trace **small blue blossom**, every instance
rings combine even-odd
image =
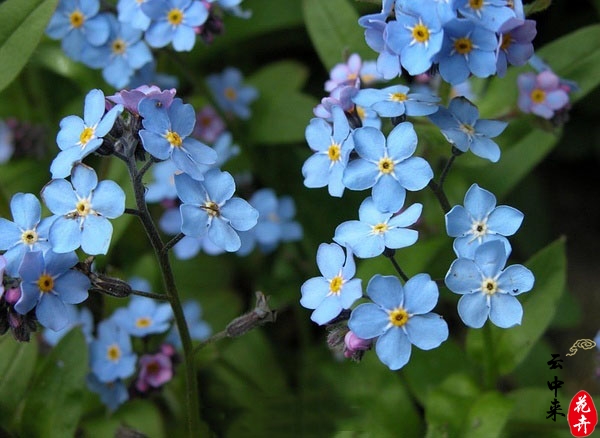
[[[145,38],[149,45],[154,48],[161,48],[172,42],[173,48],[177,51],[190,51],[195,44],[196,38],[195,28],[204,24],[208,17],[208,13],[207,9],[201,1],[183,0],[149,0],[141,5],[142,10],[152,21],[145,34]]]
[[[58,147],[62,150],[53,161],[50,168],[53,178],[64,178],[69,175],[74,164],[98,149],[103,144],[103,138],[112,128],[116,119],[123,110],[123,105],[116,105],[105,114],[105,98],[103,92],[98,89],[93,89],[85,96],[84,119],[74,115],[63,118],[60,123],[60,130],[56,139]]]
[[[44,341],[51,346],[56,346],[62,338],[74,328],[79,327],[84,335],[87,345],[93,340],[93,335],[94,323],[92,313],[87,307],[83,307],[79,310],[77,306],[73,305],[65,305],[65,311],[69,319],[69,323],[63,329],[56,331],[45,329],[42,334]]]
[[[54,215],[58,216],[51,226],[49,232],[49,241],[52,246],[53,251],[61,253],[75,250],[80,247],[89,255],[106,254],[108,250],[113,230],[112,225],[108,219],[113,219],[123,215],[125,207],[125,194],[118,184],[109,180],[98,182],[97,175],[93,169],[81,163],[73,167],[70,183],[64,179],[53,179],[43,188],[41,194],[45,204]]]
[[[401,75],[400,56],[392,50],[388,45],[385,37],[387,30],[387,25],[386,20],[388,13],[382,13],[380,14],[371,14],[360,17],[358,22],[361,27],[365,28],[365,40],[368,46],[379,53],[376,63],[377,70],[383,79],[389,80]]]
[[[116,411],[119,406],[126,402],[129,398],[129,394],[127,388],[121,379],[116,379],[115,381],[107,382],[101,382],[94,373],[89,373],[86,378],[86,383],[89,390],[99,395],[102,402],[112,412]]]
[[[355,148],[359,158],[352,161],[347,166],[343,176],[343,185],[352,190],[362,190],[372,187],[372,195],[374,203],[383,212],[396,212],[402,207],[406,194],[406,190],[415,191],[423,189],[433,177],[433,172],[427,161],[420,157],[413,157],[417,144],[417,136],[412,124],[408,122],[404,122],[397,125],[390,133],[387,140],[382,132],[375,128],[367,127],[356,129],[353,133]]]
[[[183,303],[183,311],[190,335],[191,340],[202,341],[208,338],[212,332],[211,326],[202,319],[202,308],[198,302],[190,300]],[[166,342],[180,349],[182,346],[181,341],[177,327],[174,325],[172,329],[169,333],[165,341]]]
[[[429,350],[437,347],[448,338],[449,333],[447,324],[441,316],[431,312],[437,303],[439,295],[436,283],[426,274],[419,274],[409,279],[403,287],[398,277],[376,275],[368,282],[367,293],[374,303],[362,303],[352,311],[348,325],[351,331],[360,338],[365,339],[378,338],[374,349],[380,360],[392,370],[400,369],[410,360],[412,344],[423,350]]]
[[[0,120],[0,164],[7,162],[12,156],[14,152],[15,147],[14,140],[14,136],[12,130],[4,120]]]
[[[334,106],[332,110],[333,120],[333,127],[322,118],[312,118],[306,129],[305,136],[309,147],[316,152],[307,159],[302,168],[302,173],[304,177],[304,185],[309,188],[317,188],[327,186],[329,194],[336,197],[342,197],[344,190],[342,179],[344,170],[348,162],[349,156],[354,147],[354,143],[350,131],[350,127],[343,110],[338,106]]]
[[[183,260],[187,260],[193,258],[201,251],[209,255],[218,255],[225,252],[223,248],[217,246],[209,239],[207,235],[200,237],[185,236],[172,248],[176,259]],[[162,231],[171,235],[176,235],[180,233],[182,222],[180,208],[170,208],[164,212],[159,221],[159,226]],[[240,232],[240,237],[243,232]]]
[[[205,174],[204,182],[195,181],[185,173],[175,176],[175,182],[179,198],[183,203],[180,208],[182,219],[181,231],[188,236],[199,237],[206,235],[217,246],[229,252],[236,252],[241,246],[240,239],[236,231],[247,231],[256,225],[258,217],[258,212],[242,198],[232,197],[235,190],[235,184],[232,176],[227,172],[222,172],[217,169],[212,169]]]
[[[444,40],[441,48],[436,58],[442,78],[453,85],[464,82],[471,74],[483,78],[492,75],[496,72],[496,63],[498,44],[498,39],[494,32],[477,26],[465,19],[456,19],[444,25]]]
[[[204,174],[217,159],[217,153],[211,148],[190,136],[193,131],[196,120],[195,113],[191,104],[184,104],[181,99],[175,98],[168,108],[157,104],[153,98],[146,98],[139,102],[138,109],[143,119],[142,123],[144,128],[139,133],[144,149],[157,159],[162,160],[171,159],[178,169],[188,174],[193,178],[199,180],[203,179]]]
[[[460,0],[455,3],[461,15],[468,19],[476,25],[497,32],[504,23],[509,20],[516,17],[515,11],[508,6],[508,0],[502,0],[468,1]]]
[[[534,50],[532,42],[537,33],[535,20],[514,20],[509,26],[505,25],[500,29],[501,35],[501,41],[498,52],[497,65],[497,73],[499,77],[503,77],[506,72],[508,64],[519,66],[526,64],[528,60],[532,57]]]
[[[90,345],[90,366],[92,371],[100,382],[105,383],[113,382],[118,379],[124,379],[134,375],[137,357],[132,350],[130,335],[114,321],[109,319],[101,322],[97,328],[97,338]]]
[[[180,172],[172,160],[169,160],[153,164],[152,171],[155,180],[147,185],[145,195],[146,202],[151,203],[160,202],[166,200],[171,200],[176,199],[177,195],[175,186],[174,177],[178,172]]]
[[[395,0],[395,8],[407,14],[413,14],[420,10],[432,11],[428,13],[435,13],[442,24],[444,24],[457,17],[456,11],[457,5],[457,0],[421,0],[418,2],[411,0]]]
[[[410,88],[402,85],[395,85],[381,89],[361,89],[353,99],[353,102],[360,106],[369,108],[375,111],[380,117],[395,117],[404,115],[411,116],[420,116],[429,115],[436,112],[438,109],[439,98],[429,94],[417,93],[410,93]]]
[[[109,36],[109,25],[105,14],[98,14],[100,8],[100,4],[99,0],[60,0],[60,1],[54,14],[51,18],[46,30],[47,35],[54,39],[60,39],[63,50],[70,58],[79,61],[83,51],[87,45],[98,46],[104,44],[107,40]]]
[[[251,114],[249,106],[252,102],[258,98],[258,93],[257,89],[251,86],[243,85],[243,77],[240,71],[236,68],[228,67],[219,75],[215,74],[209,75],[206,81],[219,107],[226,113],[230,113],[244,120],[249,118]]]
[[[510,236],[516,233],[522,222],[524,215],[518,210],[509,206],[496,206],[496,198],[490,191],[480,188],[477,184],[473,184],[466,193],[463,206],[456,205],[445,215],[447,234],[452,237],[456,237],[453,247],[457,257],[473,258],[476,249],[483,243],[494,240],[499,240],[504,243],[507,254],[511,252],[510,244],[504,236]]]
[[[259,213],[257,225],[250,231],[254,241],[258,244],[261,250],[266,253],[273,251],[280,242],[288,242],[300,240],[303,234],[301,225],[293,219],[296,213],[296,208],[293,199],[289,196],[283,196],[278,198],[273,189],[265,188],[255,192],[249,201],[250,205],[254,207]]]
[[[393,212],[383,213],[376,207],[371,197],[367,197],[362,203],[359,209],[359,220],[347,221],[339,225],[335,231],[334,241],[344,246],[351,248],[356,256],[362,258],[370,258],[382,254],[385,248],[397,249],[409,246],[415,243],[418,238],[418,231],[405,228],[412,225],[419,219],[422,209],[422,204],[414,204],[395,216]]]
[[[459,258],[453,262],[445,278],[445,284],[452,292],[462,295],[458,303],[458,313],[465,324],[470,327],[477,328],[482,327],[488,318],[498,327],[507,328],[521,324],[523,313],[522,307],[515,295],[530,291],[534,284],[534,277],[531,271],[522,265],[512,265],[504,269],[508,256],[501,241],[490,241],[479,246],[475,252],[473,259]]]
[[[123,88],[129,84],[134,72],[153,60],[153,56],[145,42],[141,40],[142,36],[142,30],[133,28],[127,23],[119,22],[113,15],[109,15],[110,35],[106,43],[97,47],[92,46],[85,49],[81,57],[81,61],[92,68],[102,68],[103,77],[109,84],[118,89]]]
[[[132,28],[144,31],[149,27],[151,20],[142,10],[142,5],[149,0],[119,0],[117,4],[118,20],[132,27]]]
[[[43,253],[39,251],[25,253],[19,269],[19,274],[21,278],[21,296],[14,307],[16,311],[24,315],[36,307],[36,316],[41,325],[56,331],[63,329],[71,322],[66,308],[68,304],[77,304],[83,302],[88,296],[88,290],[91,285],[87,276],[80,272],[71,269],[78,261],[77,255],[73,252],[61,254],[50,251]]]
[[[309,279],[301,287],[302,296],[300,303],[304,308],[314,309],[310,319],[320,325],[324,325],[339,315],[343,309],[348,309],[358,299],[362,296],[361,280],[353,278],[356,272],[355,263],[351,252],[348,248],[345,256],[344,251],[338,244],[323,244],[319,246],[317,253],[317,264],[322,276]]]
[[[470,150],[476,155],[494,162],[498,161],[501,153],[498,145],[490,139],[502,134],[508,123],[502,121],[479,119],[479,112],[476,106],[472,104],[469,100],[463,97],[455,97],[450,103],[448,109],[440,107],[437,113],[430,115],[429,118],[433,123],[439,127],[446,140],[458,149],[463,152]]]
[[[11,200],[10,207],[14,222],[11,222],[4,218],[0,218],[0,250],[7,251],[3,254],[7,264],[6,269],[7,273],[14,277],[18,277],[18,270],[25,253],[32,251],[46,251],[51,248],[48,238],[49,228],[55,218],[53,217],[41,219],[41,206],[39,201],[33,194],[25,193],[16,193]]]
[[[413,2],[408,11],[399,3],[395,3],[396,20],[389,22],[387,26],[386,41],[391,50],[400,56],[401,65],[413,76],[423,73],[431,68],[433,58],[439,51],[442,45],[444,32],[438,15],[431,5],[423,2]]]
[[[170,328],[172,317],[173,317],[171,307],[169,303],[157,304],[154,299],[140,296],[133,296],[131,299],[127,308],[121,307],[114,312],[111,318],[116,323],[127,333],[132,336],[139,337],[143,337],[152,334],[164,333]]]

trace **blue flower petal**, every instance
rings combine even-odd
[[[210,200],[218,204],[221,204],[225,201],[231,198],[235,191],[235,184],[233,178],[229,172],[223,172],[218,169],[212,169],[206,173],[203,185],[207,192]]]
[[[429,312],[434,308],[438,301],[439,295],[438,287],[428,274],[418,274],[408,280],[404,285],[405,297],[403,307],[411,314],[424,314]]]
[[[58,297],[51,293],[47,293],[42,295],[36,309],[36,316],[41,325],[55,331],[61,330],[69,324],[70,320],[64,303]]]
[[[181,228],[181,232],[188,236],[197,237],[201,237],[206,234],[208,226],[208,214],[202,209],[197,206],[189,204],[182,204],[180,207],[182,221]]]
[[[305,130],[305,137],[308,144],[311,149],[317,151],[327,151],[331,143],[331,138],[332,128],[324,119],[318,118],[312,118]]]
[[[498,287],[511,295],[518,295],[522,293],[530,291],[533,288],[535,280],[533,273],[528,269],[521,265],[511,265],[502,272],[498,278]]]
[[[377,165],[362,159],[358,159],[350,162],[344,172],[342,182],[348,188],[352,190],[363,190],[372,187],[377,181],[379,173]]]
[[[433,177],[433,172],[428,162],[424,159],[420,157],[411,157],[395,165],[394,171],[399,182],[405,189],[412,191],[417,191],[423,189]]]
[[[104,114],[105,108],[105,100],[104,95],[102,91],[98,89],[93,89],[87,94],[85,98],[84,111],[84,121],[86,126],[93,126],[97,124],[100,120]]]
[[[323,277],[330,280],[339,275],[346,259],[343,249],[335,243],[331,244],[322,243],[319,246],[317,253],[317,264]]]
[[[183,138],[189,136],[193,131],[196,120],[195,112],[192,105],[183,103],[181,99],[175,98],[168,110],[169,120],[171,120],[172,126],[172,131],[176,132]]]
[[[227,201],[225,205],[221,209],[222,216],[229,220],[230,225],[235,229],[239,231],[247,231],[256,225],[259,216],[258,211],[251,206],[247,201],[237,197],[233,197]]]
[[[368,127],[364,127],[354,130],[353,135],[356,152],[364,159],[378,162],[381,157],[383,157],[386,149],[386,140],[382,132],[376,128]]]
[[[383,235],[384,241],[385,246],[392,249],[398,249],[413,245],[418,239],[418,232],[414,230],[402,228],[395,228],[389,230]]]
[[[396,276],[385,276],[377,274],[371,278],[367,286],[367,294],[375,303],[387,310],[392,310],[396,308],[404,306],[404,290],[400,281]]]
[[[41,206],[39,201],[33,194],[27,193],[17,193],[11,198],[10,207],[13,219],[16,224],[26,230],[29,230],[34,228],[40,220],[41,212]]]
[[[106,254],[108,252],[113,230],[112,224],[106,218],[92,215],[87,215],[84,226],[81,232],[81,247],[84,252],[90,255]]]
[[[487,319],[490,311],[486,294],[478,292],[479,293],[466,294],[461,297],[458,303],[458,313],[464,323],[468,326],[474,328],[481,328]]]
[[[387,146],[389,155],[394,161],[401,160],[405,160],[413,155],[417,146],[417,135],[411,122],[404,122],[397,125],[390,133],[387,140]]]
[[[522,307],[518,300],[513,296],[501,293],[496,293],[491,298],[491,307],[489,316],[492,323],[501,328],[509,328],[521,324],[523,313]]]
[[[301,288],[301,292],[302,296],[299,303],[304,307],[310,309],[316,309],[330,292],[329,283],[324,277],[314,277],[304,282]]]
[[[71,270],[66,272],[55,280],[55,288],[59,293],[60,298],[64,303],[73,304],[77,304],[85,301],[88,297],[88,290],[91,286],[89,279],[81,272]]]
[[[499,206],[493,211],[492,211],[488,218],[487,225],[489,231],[500,234],[504,236],[512,236],[520,227],[524,217],[523,213],[513,207],[507,206]]]
[[[484,276],[493,278],[504,268],[508,255],[506,252],[504,244],[498,240],[494,240],[481,245],[475,252],[474,261],[478,266]]]
[[[389,220],[388,225],[391,227],[407,227],[416,223],[418,220],[421,214],[423,206],[419,203],[415,203],[410,206],[403,211],[399,214],[394,216]]]
[[[374,203],[379,211],[393,213],[401,209],[404,203],[406,195],[406,191],[399,182],[390,175],[382,175],[373,187],[372,192],[372,198]]]
[[[70,175],[71,170],[74,164],[83,158],[82,149],[78,146],[73,146],[60,152],[54,159],[51,164],[50,169],[53,178],[65,178]]]
[[[98,183],[97,175],[94,170],[90,167],[81,163],[74,166],[71,173],[71,183],[77,195],[81,198],[87,198],[96,187]]]
[[[69,219],[62,217],[57,218],[50,228],[49,235],[49,241],[52,246],[52,251],[59,253],[64,253],[73,251],[81,245],[81,234],[78,221],[75,219]]]
[[[179,174],[174,177],[178,197],[179,197],[184,204],[203,205],[208,196],[204,188],[201,183],[195,180],[186,174]]]
[[[357,306],[352,312],[348,324],[349,328],[359,337],[363,339],[370,339],[382,335],[385,331],[389,323],[389,318],[387,312],[376,305],[371,303],[364,303]]]
[[[324,299],[318,307],[312,312],[311,316],[311,320],[315,322],[320,325],[324,325],[340,314],[342,307],[339,298],[336,296],[330,295]]]
[[[446,229],[448,236],[453,237],[457,237],[467,234],[471,229],[472,221],[470,216],[467,211],[463,206],[455,205],[445,216]]]
[[[165,160],[169,158],[172,152],[172,147],[168,141],[165,137],[157,133],[146,130],[140,130],[139,133],[144,149],[152,155],[160,160]]]
[[[466,193],[464,201],[464,206],[472,217],[477,221],[483,221],[496,206],[496,198],[492,193],[480,187],[476,184],[473,184]]]
[[[119,217],[124,213],[125,205],[125,194],[119,185],[113,181],[107,180],[100,182],[94,191],[92,201],[93,209],[105,217],[112,219]]]
[[[408,361],[411,355],[411,344],[406,334],[400,328],[390,328],[387,332],[380,336],[376,343],[375,350],[380,360],[392,370],[397,370],[403,367]]]
[[[480,271],[476,263],[472,260],[464,258],[459,258],[452,263],[445,278],[445,285],[453,292],[459,294],[467,294],[475,290],[479,290],[483,279]]]
[[[220,218],[214,218],[211,223],[210,227],[208,229],[208,236],[213,243],[219,247],[224,249],[229,252],[235,252],[240,248],[241,244],[239,236],[227,222]]]
[[[495,142],[488,138],[480,136],[475,136],[470,146],[471,151],[476,155],[483,158],[490,160],[492,162],[496,162],[500,159],[501,153],[499,146]]]
[[[432,313],[428,313],[424,315],[417,315],[410,317],[405,327],[408,338],[411,343],[423,350],[429,350],[438,347],[443,342],[447,340],[449,333],[448,326],[444,319],[439,315]]]

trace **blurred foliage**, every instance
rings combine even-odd
[[[369,351],[360,364],[341,360],[327,349],[324,330],[310,322],[309,311],[298,306],[300,284],[318,274],[314,258],[320,242],[329,242],[338,223],[355,218],[363,193],[346,193],[343,199],[329,197],[324,189],[308,190],[302,185],[301,165],[310,154],[303,135],[314,107],[324,95],[323,86],[328,70],[350,53],[359,53],[366,59],[374,59],[356,22],[359,14],[376,11],[379,6],[345,0],[246,0],[242,5],[254,12],[249,21],[227,16],[225,34],[206,47],[199,42],[191,53],[175,54],[167,50],[159,54],[159,70],[176,75],[181,81],[177,94],[197,107],[210,100],[203,77],[230,65],[240,68],[260,93],[249,122],[230,126],[243,154],[228,164],[230,171],[251,170],[254,178],[251,188],[274,187],[279,195],[292,194],[297,206],[297,216],[306,236],[300,243],[285,245],[272,254],[204,256],[175,263],[175,274],[183,299],[199,299],[205,318],[216,332],[253,305],[254,290],[263,290],[279,313],[278,322],[235,340],[226,340],[202,350],[197,361],[203,418],[218,436],[333,436],[339,438],[365,436],[569,436],[567,426],[544,419],[552,397],[545,382],[553,377],[546,364],[550,352],[566,352],[567,345],[552,344],[551,330],[578,326],[588,311],[568,289],[564,238],[545,246],[557,236],[547,225],[545,210],[555,199],[535,173],[543,159],[562,163],[565,156],[584,161],[600,157],[597,99],[600,80],[600,48],[599,1],[589,1],[589,12],[557,0],[548,10],[535,15],[545,45],[538,52],[562,77],[577,81],[581,89],[575,96],[572,121],[577,128],[552,129],[529,116],[517,119],[498,139],[504,153],[496,165],[466,156],[460,158],[447,181],[447,192],[451,203],[461,203],[467,188],[475,181],[496,194],[501,204],[515,198],[528,219],[516,243],[515,262],[523,262],[536,274],[536,289],[522,297],[524,312],[523,326],[507,330],[466,330],[456,314],[457,297],[442,289],[437,311],[446,316],[452,337],[439,348],[426,352],[414,348],[409,364],[400,372],[391,372]],[[123,426],[153,437],[182,435],[183,376],[179,375],[160,396],[129,402],[112,415],[85,388],[87,352],[81,332],[74,331],[49,353],[40,341],[19,345],[7,336],[0,338],[0,435],[45,436],[113,436]],[[83,114],[83,98],[89,89],[101,87],[107,95],[113,92],[98,73],[66,58],[57,43],[41,35],[56,1],[17,0],[0,4],[0,118],[13,117],[47,127],[46,146],[42,158],[21,158],[0,166],[0,216],[9,217],[9,200],[16,191],[37,193],[49,181],[49,164],[57,151],[54,140],[60,120],[68,114]],[[418,245],[397,252],[397,260],[410,276],[423,271],[442,279],[453,258],[450,239],[445,237],[443,214],[430,192],[408,193],[409,201],[425,204]],[[154,259],[139,223],[131,216],[116,220],[111,253],[96,260],[98,268],[127,279],[135,275],[149,279],[157,291],[162,287]],[[481,115],[487,118],[500,117],[516,109],[516,77],[524,68],[510,69],[506,77],[479,81]],[[439,164],[449,153],[448,145],[436,129],[418,124],[419,149],[439,175]],[[560,375],[570,387],[559,396],[566,408],[573,387],[593,381],[576,375],[581,368],[591,375],[592,352],[580,352],[588,357],[583,369],[571,358]],[[91,161],[103,176],[120,182],[131,200],[131,190],[123,164],[95,157]],[[394,273],[387,258],[359,261],[358,272],[364,287],[374,273]],[[122,303],[114,298],[101,298],[93,303],[104,317]],[[579,151],[570,151],[571,135],[590,139]],[[551,167],[551,178],[570,178]],[[551,26],[558,19],[563,27]]]

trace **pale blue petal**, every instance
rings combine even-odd
[[[220,205],[225,201],[231,198],[235,191],[235,184],[233,178],[229,172],[222,172],[217,169],[212,169],[206,173],[203,185],[207,192],[210,200]]]
[[[76,193],[82,198],[87,198],[98,183],[97,175],[94,170],[90,167],[80,163],[74,166],[71,173],[71,182]]]
[[[47,183],[41,191],[41,196],[44,203],[53,214],[60,215],[64,215],[76,209],[76,205],[78,201],[77,197],[70,183],[63,179],[55,179]]]
[[[94,192],[92,200],[92,208],[105,217],[112,219],[119,217],[124,213],[125,205],[125,193],[118,184],[113,181],[107,180],[100,182]]]
[[[346,259],[343,249],[338,245],[334,243],[332,244],[323,243],[319,245],[317,253],[317,264],[321,273],[326,279],[330,280],[339,275]]]
[[[468,233],[471,229],[472,221],[466,209],[462,206],[456,204],[445,216],[446,229],[448,236],[453,237],[457,237],[462,236]]]
[[[385,276],[377,274],[371,278],[367,286],[367,294],[374,302],[388,311],[404,306],[404,290],[400,281],[396,276]]]
[[[401,209],[404,203],[406,195],[406,191],[399,182],[390,175],[382,175],[373,187],[372,192],[372,198],[374,203],[379,211],[394,213]]]
[[[377,162],[382,156],[383,158],[386,148],[386,140],[382,132],[376,128],[368,127],[363,127],[354,130],[353,135],[356,152],[363,158],[369,160]]]
[[[183,203],[188,204],[197,205],[195,206],[203,205],[208,196],[202,184],[186,174],[177,174],[174,178],[177,194]]]
[[[448,338],[449,332],[447,323],[441,316],[434,313],[428,313],[424,315],[417,315],[410,317],[406,325],[404,326],[409,340],[415,346],[423,350],[430,350],[437,347]]]
[[[214,218],[208,230],[208,236],[213,243],[219,247],[224,249],[229,252],[235,252],[240,248],[241,244],[239,236],[229,224],[220,218]]]
[[[68,219],[64,217],[60,217],[51,225],[48,238],[54,252],[60,253],[64,253],[73,251],[79,247],[81,243],[81,233],[78,220],[74,219]]]
[[[488,159],[492,162],[496,162],[500,159],[501,153],[499,146],[495,142],[488,138],[480,136],[475,136],[470,146],[471,151],[476,155],[482,158]]]
[[[327,151],[331,143],[331,138],[332,128],[324,119],[318,118],[312,118],[305,130],[305,137],[308,144],[311,149],[317,151]]]
[[[404,286],[405,296],[403,306],[408,313],[413,314],[424,314],[429,312],[434,308],[438,301],[439,295],[438,287],[428,274],[418,274],[408,280]]]
[[[488,230],[505,236],[512,236],[520,227],[524,217],[523,213],[513,207],[507,206],[498,206],[489,216],[487,223]]]
[[[480,187],[476,184],[473,184],[466,193],[464,201],[464,206],[466,209],[475,220],[480,221],[484,220],[496,206],[496,198],[492,193]]]
[[[371,303],[359,304],[352,312],[348,324],[349,328],[359,337],[363,339],[370,339],[382,335],[385,331],[389,323],[388,313],[376,305]]]
[[[490,308],[487,299],[487,295],[482,293],[474,293],[463,295],[458,302],[458,313],[464,323],[468,326],[474,328],[481,328],[487,319],[490,312]]]
[[[56,278],[55,283],[55,289],[58,293],[60,298],[64,303],[73,304],[77,304],[86,300],[88,296],[88,290],[91,286],[90,282],[87,276],[80,272],[71,270]]]
[[[409,207],[399,214],[391,218],[387,224],[391,227],[407,227],[416,223],[421,215],[423,205],[419,203],[415,203]]]
[[[70,320],[66,309],[66,305],[55,295],[51,293],[47,293],[42,295],[36,309],[36,316],[41,325],[55,331],[61,330],[69,324]]]
[[[81,234],[81,247],[84,252],[90,255],[107,254],[110,243],[113,229],[112,225],[108,219],[101,217],[92,215],[88,215],[85,221],[84,227]]]
[[[339,298],[342,306],[345,310],[346,309],[350,308],[355,301],[362,297],[362,279],[352,279],[343,285],[343,289],[341,294]]]
[[[394,172],[399,183],[406,189],[410,191],[417,191],[423,189],[433,177],[433,172],[428,162],[424,159],[420,157],[411,157],[395,165]]]
[[[97,124],[100,120],[104,114],[105,108],[105,102],[104,95],[102,91],[98,89],[93,89],[87,94],[85,98],[84,113],[84,121],[86,126],[93,126]]]
[[[181,227],[181,232],[188,236],[197,237],[201,237],[205,235],[209,226],[208,219],[208,214],[202,209],[196,206],[188,204],[184,204],[180,206],[182,222]]]
[[[256,225],[259,215],[258,211],[254,208],[246,201],[237,197],[233,197],[227,201],[225,205],[221,209],[221,213],[224,218],[228,219],[231,226],[238,231],[246,231],[252,228]]]
[[[484,276],[489,277],[494,277],[504,268],[508,256],[506,252],[504,244],[497,240],[496,241],[492,241],[482,244],[475,252],[474,260],[477,265]]]
[[[302,174],[304,177],[304,185],[308,188],[318,188],[326,186],[329,184],[330,180],[329,174],[331,161],[326,155],[319,153],[315,153],[306,160],[302,168]],[[342,184],[342,192],[344,187]]]
[[[511,295],[518,295],[522,293],[530,291],[533,288],[535,280],[533,273],[528,269],[521,265],[511,265],[504,270],[498,278],[498,287],[504,291]]]
[[[17,244],[21,243],[21,238],[22,232],[20,228],[14,223],[3,218],[0,218],[0,250],[7,250]]]
[[[340,314],[342,307],[339,298],[336,296],[327,296],[322,302],[311,314],[311,320],[315,322],[320,325],[324,325]]]
[[[393,327],[378,338],[375,349],[380,360],[392,370],[397,370],[401,368],[409,361],[411,354],[411,344],[406,334],[401,329]]]
[[[417,146],[417,135],[411,122],[404,122],[397,125],[390,133],[388,137],[387,144],[389,155],[394,161],[407,159],[413,155]]]
[[[496,293],[491,298],[491,307],[489,316],[492,323],[501,328],[509,328],[521,324],[523,313],[522,306],[516,298],[508,294]]]
[[[482,280],[483,280],[481,272],[473,260],[463,258],[459,258],[452,263],[448,272],[445,278],[445,285],[453,292],[459,294],[467,294],[480,289]]]
[[[302,296],[299,303],[304,307],[310,309],[316,309],[328,294],[329,292],[329,283],[324,277],[314,277],[304,282],[301,288],[301,292]]]
[[[65,178],[69,176],[73,165],[79,161],[83,158],[82,149],[78,146],[73,146],[61,151],[54,159],[51,164],[50,170],[53,178]]]
[[[398,249],[413,245],[418,239],[418,232],[414,230],[401,228],[395,228],[387,231],[384,235],[384,243],[386,247],[393,249]]]
[[[363,190],[371,187],[376,183],[379,172],[377,164],[361,159],[358,159],[351,161],[345,169],[342,181],[345,186],[352,190]]]

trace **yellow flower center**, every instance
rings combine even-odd
[[[77,202],[76,207],[76,217],[84,217],[88,215],[91,211],[91,205],[88,199],[82,199]]]
[[[121,351],[118,345],[117,344],[113,344],[108,347],[107,352],[107,358],[111,361],[115,362],[119,360],[121,356]]]
[[[118,38],[112,42],[112,50],[114,54],[121,55],[125,52],[126,48],[126,44],[124,40],[119,38]]]
[[[141,317],[136,320],[135,324],[137,328],[146,328],[152,325],[152,319],[148,317]]]
[[[35,244],[38,240],[38,235],[36,231],[34,230],[26,230],[22,233],[21,237],[21,241],[26,245],[31,245]]]
[[[404,308],[399,307],[389,312],[389,319],[391,324],[397,327],[402,327],[408,322],[409,318],[408,312]]]
[[[546,98],[546,94],[545,91],[537,88],[531,92],[530,96],[532,101],[536,104],[540,104],[544,102]]]
[[[213,217],[218,216],[219,216],[220,212],[219,205],[212,201],[207,201],[201,208],[205,210],[209,216]]]
[[[81,132],[79,140],[80,144],[85,147],[89,141],[91,141],[95,136],[95,128],[93,127],[85,127],[83,131]]]
[[[459,38],[454,41],[454,48],[456,52],[462,55],[466,55],[472,51],[473,47],[472,41],[467,37],[462,37],[464,38]]]
[[[394,164],[392,160],[388,157],[383,157],[385,158],[381,158],[378,164],[379,171],[385,174],[388,174],[394,171]]]
[[[491,295],[495,294],[498,290],[497,283],[494,279],[490,278],[487,278],[482,281],[481,285],[481,289],[483,293],[491,296]]]
[[[43,293],[47,293],[52,291],[54,286],[54,282],[53,278],[49,275],[44,273],[38,278],[37,283],[39,290]]]
[[[341,150],[340,146],[336,143],[332,142],[328,149],[328,158],[333,162],[335,162],[339,160],[341,156]]]
[[[173,26],[177,26],[181,24],[183,20],[184,16],[183,11],[177,8],[172,8],[167,14],[167,21]]]
[[[484,4],[484,1],[482,0],[469,0],[469,4],[470,8],[477,10],[482,8]]]
[[[388,225],[385,223],[380,223],[373,226],[372,227],[371,234],[381,234],[385,233],[388,229]]]
[[[425,43],[429,40],[430,34],[429,30],[424,24],[420,22],[419,24],[415,25],[412,29],[412,33],[413,39],[420,43]]]
[[[502,37],[502,41],[500,47],[503,51],[507,51],[513,41],[513,39],[510,34],[503,34]]]
[[[77,10],[75,10],[70,14],[69,19],[70,23],[73,28],[79,28],[83,25],[85,21],[85,17],[81,11]]]
[[[396,102],[402,102],[407,100],[407,95],[403,93],[399,92],[395,92],[397,93],[390,93],[389,97],[387,98],[391,101]]]
[[[165,137],[172,147],[177,147],[177,148],[181,146],[183,141],[181,137],[177,132],[171,131],[167,131],[167,133]]]
[[[231,87],[227,87],[224,91],[225,98],[231,101],[235,100],[237,98],[237,94],[235,90]]]
[[[356,112],[360,119],[363,120],[364,120],[366,116],[366,112],[364,108],[360,106],[356,106]]]
[[[342,287],[344,282],[342,277],[339,275],[330,280],[329,288],[331,294],[338,295],[341,293]]]

